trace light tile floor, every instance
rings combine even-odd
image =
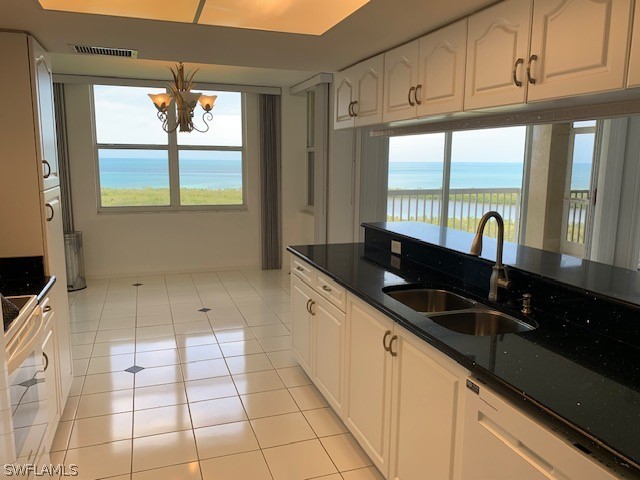
[[[382,477],[298,365],[290,350],[289,276],[286,272],[257,270],[116,278],[92,281],[87,289],[70,295],[71,331],[75,376],[71,393],[55,438],[51,456],[54,463],[77,464],[80,480],[110,478],[116,480],[301,480],[310,478],[360,480],[378,480]],[[125,371],[134,366],[144,367],[138,373]]]

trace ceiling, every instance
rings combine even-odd
[[[364,59],[438,28],[495,2],[495,0],[372,0],[322,35],[306,35],[228,27],[44,10],[36,0],[0,0],[0,29],[27,31],[34,35],[53,56],[53,68],[56,73],[95,74],[123,77],[140,77],[158,66],[163,68],[177,61],[209,65],[210,74],[226,74],[232,81],[204,78],[200,80],[242,84],[290,86],[320,72],[337,71]],[[138,60],[92,57],[70,53],[69,44],[78,44],[139,50]],[[173,5],[188,4],[190,0],[174,0]]]
[[[136,18],[253,29],[313,35],[321,35],[368,2],[370,0],[182,0],[179,4],[174,0],[138,0],[134,2],[127,0],[38,0],[42,7],[49,10],[118,16]]]

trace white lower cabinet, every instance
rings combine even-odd
[[[466,371],[422,340],[396,324],[394,331],[398,338],[392,347],[397,356],[393,357],[393,375],[391,428],[390,479],[397,480],[420,480],[427,478],[450,480],[454,478],[456,454],[460,449],[462,423],[458,420],[458,412],[462,412],[464,377]]]
[[[389,318],[357,299],[349,298],[348,306],[346,361],[346,396],[344,418],[348,428],[386,478],[402,480],[453,479],[455,455],[459,429],[457,418],[461,399],[460,389],[467,372],[414,335],[396,324]],[[452,366],[451,370],[444,367],[441,359]]]
[[[346,377],[346,396],[343,418],[348,428],[381,472],[388,472],[389,456],[392,358],[384,346],[389,343],[394,325],[393,321],[352,296],[348,296],[347,306],[346,359],[345,373]]]
[[[58,360],[57,349],[57,341],[55,332],[55,328],[49,328],[42,346],[44,366],[44,372],[46,391],[46,398],[49,428],[47,443],[49,447],[54,438],[57,425],[61,415],[61,406],[60,408],[58,385],[59,381],[57,369]],[[54,314],[52,311],[50,319],[51,322],[55,322]]]
[[[312,354],[313,350],[312,327],[312,317],[310,306],[314,293],[312,289],[296,276],[292,274],[291,278],[292,328],[292,348],[300,365],[311,378],[313,378],[313,373]]]

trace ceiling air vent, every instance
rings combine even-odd
[[[125,49],[106,47],[102,47],[82,45],[70,45],[71,50],[75,53],[84,54],[96,55],[121,57],[130,58],[137,58],[138,54],[138,50]]]

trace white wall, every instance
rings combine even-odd
[[[83,85],[66,85],[71,179],[76,230],[83,231],[87,276],[123,275],[162,272],[180,272],[245,267],[258,267],[260,263],[260,197],[257,95],[247,94],[247,145],[246,154],[248,185],[247,211],[97,214],[96,153],[94,148],[90,107],[91,87]]]
[[[306,203],[306,97],[290,95],[287,89],[283,89],[282,102],[282,202],[283,268],[289,268],[289,256],[286,252],[286,246],[293,245],[312,244],[314,237],[314,219],[313,215],[305,211]]]

